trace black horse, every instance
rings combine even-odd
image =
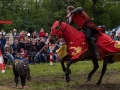
[[[72,64],[78,61],[83,60],[89,55],[90,51],[88,48],[87,49],[83,49],[87,47],[87,43],[85,37],[84,33],[81,31],[76,30],[75,28],[69,25],[64,22],[62,22],[56,21],[51,28],[50,37],[50,41],[54,41],[55,43],[60,37],[64,38],[65,42],[66,42],[68,55],[67,55],[61,59],[61,64],[62,68],[65,73],[66,78],[66,82],[69,82],[70,81],[70,77],[69,75],[71,72],[71,70],[69,69],[71,65]],[[112,43],[115,41],[112,41],[110,37],[108,35],[100,33],[102,34],[102,38],[100,35],[99,37],[96,43],[97,43],[98,47],[100,47],[100,49],[98,48],[99,51],[102,56],[102,53],[106,53],[104,50],[101,54],[101,52],[103,49],[106,50],[104,47],[106,43],[106,41],[108,41],[107,45],[109,45],[106,47],[109,47],[110,43]],[[109,54],[119,53],[120,51],[116,51],[114,53],[108,52],[107,53],[104,57],[100,58],[103,60],[103,65],[101,74],[99,79],[97,83],[98,86],[100,84],[105,73],[107,68],[107,63],[108,65],[109,60],[111,60],[111,55]],[[91,56],[90,59],[91,59],[93,64],[93,68],[91,72],[88,74],[87,81],[90,81],[92,76],[96,71],[99,67],[98,60],[93,56]],[[116,50],[118,50],[116,49],[120,47],[118,47],[114,45],[112,45],[115,49]],[[67,59],[67,64],[65,67],[64,63]],[[80,56],[76,58],[75,57],[75,56]],[[108,38],[103,38],[106,37]],[[105,40],[105,44],[104,42]]]
[[[13,63],[13,70],[14,76],[14,80],[16,84],[16,89],[17,87],[17,85],[19,81],[19,76],[20,76],[22,88],[25,86],[26,80],[26,79],[30,81],[31,79],[30,72],[30,68],[29,67],[24,61],[20,60],[15,60]]]

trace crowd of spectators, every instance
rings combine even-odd
[[[13,29],[12,33],[13,37],[13,43],[11,46],[10,42],[11,44],[10,37],[10,33],[8,33],[6,34],[4,30],[1,30],[0,35],[0,48],[2,52],[2,54],[4,58],[4,60],[8,60],[5,62],[8,64],[12,64],[12,62],[16,59],[24,60],[25,62],[29,64],[32,63],[44,63],[49,61],[50,54],[48,53],[50,53],[49,44],[47,44],[49,35],[47,32],[46,33],[42,27],[39,32],[34,31],[31,33],[30,33],[27,31],[23,30],[19,33],[18,34],[17,29]],[[58,61],[59,60],[55,52],[53,52],[53,59],[54,61]],[[43,48],[44,46],[44,50]]]
[[[6,63],[8,64],[12,64],[13,61],[17,59],[24,60],[27,64],[34,63],[42,63],[49,62],[50,54],[50,50],[48,42],[49,34],[47,32],[46,33],[42,27],[39,32],[34,31],[31,33],[27,32],[29,31],[22,30],[22,31],[18,33],[16,28],[12,30],[13,39],[13,43],[11,45],[10,37],[10,33],[7,33],[3,30],[1,30],[0,35],[0,48],[2,52],[2,54]],[[116,37],[116,32],[112,31],[110,35],[113,40],[115,40],[120,41],[120,34],[119,32],[117,36]],[[53,61],[59,61],[59,59],[55,51],[55,50],[59,48],[60,47],[56,47],[53,51]],[[59,39],[58,42],[58,46],[62,44],[63,43],[65,42],[61,39]],[[43,48],[44,46],[44,50]]]
[[[110,36],[113,40],[118,41],[120,41],[120,31],[117,35],[115,31],[112,31],[110,34]]]

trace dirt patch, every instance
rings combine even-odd
[[[73,73],[70,75],[71,79],[72,80],[68,83],[65,82],[65,79],[64,74],[56,75],[40,76],[32,77],[32,80],[29,82],[31,83],[27,82],[26,83],[27,86],[24,87],[24,90],[38,90],[42,87],[44,87],[41,89],[46,90],[120,90],[119,87],[120,89],[120,73],[119,71],[115,72],[116,71],[112,71],[110,72],[106,72],[106,73],[103,78],[101,85],[96,85],[97,82],[99,78],[100,74],[100,72],[95,73],[92,78],[90,82],[85,82],[87,75],[87,73],[82,74],[78,73]],[[0,83],[0,90],[20,90],[18,89],[12,88],[14,87],[12,86],[16,84],[13,82],[11,83],[6,83],[2,85],[2,83]],[[18,87],[20,87],[20,81]],[[31,89],[34,87],[35,87],[35,89]],[[8,81],[6,82],[10,82],[12,81]],[[40,85],[44,85],[44,86],[40,86]],[[62,84],[63,83],[65,84]],[[54,85],[55,84],[57,85]],[[60,86],[57,86],[58,85]]]
[[[116,72],[112,71],[114,72],[106,72],[106,73],[103,78],[101,85],[96,85],[97,82],[99,78],[100,74],[100,72],[99,72],[94,75],[93,76],[91,81],[89,82],[85,82],[87,75],[88,74],[72,74],[70,75],[72,84],[70,83],[69,83],[66,85],[62,86],[62,88],[57,88],[57,90],[120,90],[119,87],[120,89],[119,83],[120,85],[120,76],[119,78],[120,72]],[[65,82],[65,78],[63,74],[63,76],[55,75],[57,76],[46,76],[34,77],[34,79],[32,79],[32,82],[40,84],[47,84],[55,82]],[[50,90],[52,90],[51,88]]]
[[[72,85],[71,88],[74,88],[76,90],[120,90],[119,87],[120,87],[119,84],[104,84],[98,85],[88,84],[85,84],[81,85]]]
[[[15,86],[0,86],[0,90],[15,90],[23,88],[21,87],[23,86],[19,86],[16,88],[13,87]],[[29,89],[29,86],[25,86],[24,89]]]

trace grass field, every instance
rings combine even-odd
[[[102,82],[100,86],[96,85],[95,85],[100,75],[100,74],[102,67],[102,63],[100,60],[99,63],[100,67],[99,68],[95,74],[93,76],[91,81],[89,82],[85,82],[86,78],[88,74],[92,68],[93,67],[91,61],[88,61],[88,63],[86,63],[83,61],[79,62],[78,62],[72,65],[70,68],[72,72],[70,75],[71,79],[72,80],[68,83],[65,82],[65,79],[64,74],[62,70],[61,66],[59,62],[55,63],[52,63],[55,65],[51,66],[50,67],[49,63],[42,63],[33,65],[29,65],[31,72],[31,76],[32,78],[30,82],[28,81],[27,80],[26,85],[23,90],[120,90],[120,62],[116,62],[112,64],[109,64],[106,72]],[[12,87],[15,86],[13,73],[11,69],[5,68],[6,72],[2,74],[1,72],[0,75],[0,90],[19,90]],[[21,85],[19,80],[19,82],[18,87],[22,86]]]

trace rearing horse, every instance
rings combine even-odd
[[[71,26],[64,22],[62,22],[56,21],[51,28],[50,36],[50,40],[55,41],[56,41],[60,38],[64,38],[64,39],[66,43],[68,55],[67,55],[61,59],[61,62],[62,68],[65,73],[66,78],[66,82],[69,82],[70,81],[70,77],[69,75],[71,72],[71,70],[69,69],[72,63],[74,63],[80,60],[82,60],[86,58],[86,55],[89,55],[90,51],[88,47],[88,46],[84,33],[81,31],[76,30],[75,28]],[[98,40],[97,41],[98,49],[100,53],[100,60],[104,59],[103,60],[103,65],[101,74],[99,79],[97,83],[98,86],[101,82],[106,70],[108,61],[109,59],[110,61],[111,57],[109,54],[119,53],[120,51],[120,47],[119,42],[116,42],[111,39],[108,35],[101,33],[97,35]],[[91,72],[88,74],[87,81],[90,81],[92,76],[96,71],[99,67],[98,60],[93,56],[92,55],[90,59],[92,59],[93,65],[94,66]],[[65,67],[64,63],[67,59],[67,63],[66,67]]]

